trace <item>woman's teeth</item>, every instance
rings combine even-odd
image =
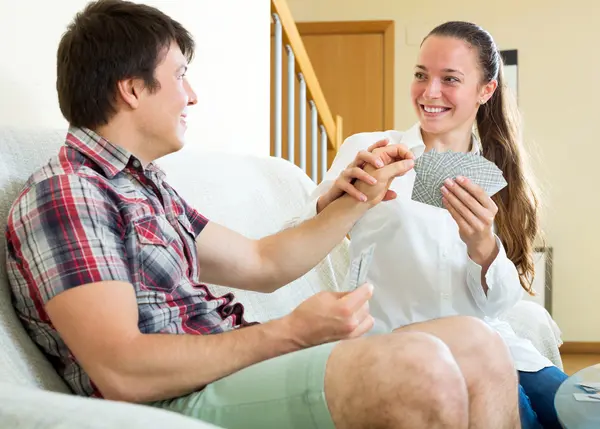
[[[440,113],[445,111],[449,109],[448,108],[442,107],[435,107],[423,106],[423,108],[426,112],[431,113]]]

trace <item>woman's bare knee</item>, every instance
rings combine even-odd
[[[449,349],[437,338],[429,334],[408,332],[399,334],[369,337],[340,343],[333,351],[328,362],[325,383],[326,397],[337,428],[385,428],[432,427],[451,424],[455,427],[466,427],[468,415],[468,397],[466,385],[460,370]]]

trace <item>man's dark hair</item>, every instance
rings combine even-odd
[[[141,78],[150,91],[157,91],[160,86],[154,75],[156,67],[163,59],[172,42],[176,42],[189,63],[194,55],[194,42],[192,37],[182,25],[157,9],[149,6],[122,0],[98,0],[87,5],[84,10],[78,13],[61,39],[57,53],[57,89],[60,108],[63,115],[72,126],[92,128],[107,124],[115,112],[117,84],[120,80],[131,78]]]

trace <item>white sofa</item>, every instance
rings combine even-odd
[[[111,428],[209,428],[214,427],[175,414],[146,407],[101,400],[75,397],[27,335],[16,316],[12,307],[5,269],[5,244],[0,244],[0,427],[82,429]],[[267,157],[241,156],[223,153],[203,153],[187,147],[181,153],[165,158],[161,163],[167,172],[169,181],[194,206],[211,219],[252,237],[260,237],[280,230],[302,209],[315,185],[301,170],[284,160]],[[0,231],[4,232],[9,207],[30,174],[56,152],[64,137],[64,130],[34,130],[0,129]],[[321,289],[336,290],[342,281],[347,265],[347,243],[343,242],[311,272],[289,285],[270,295],[235,291],[238,299],[244,302],[249,320],[265,321],[288,313],[302,300]],[[518,333],[532,340],[538,349],[556,364],[562,367],[558,350],[560,343],[559,331],[547,312],[538,304],[523,301],[506,317]],[[212,286],[215,293],[225,292],[224,288]]]

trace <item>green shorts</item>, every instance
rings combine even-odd
[[[326,364],[330,354],[336,343],[328,343],[275,358],[256,364],[217,381],[209,385],[201,391],[173,399],[155,402],[150,405],[176,412],[229,429],[264,429],[268,428],[287,429],[335,429],[326,401],[324,387]]]

